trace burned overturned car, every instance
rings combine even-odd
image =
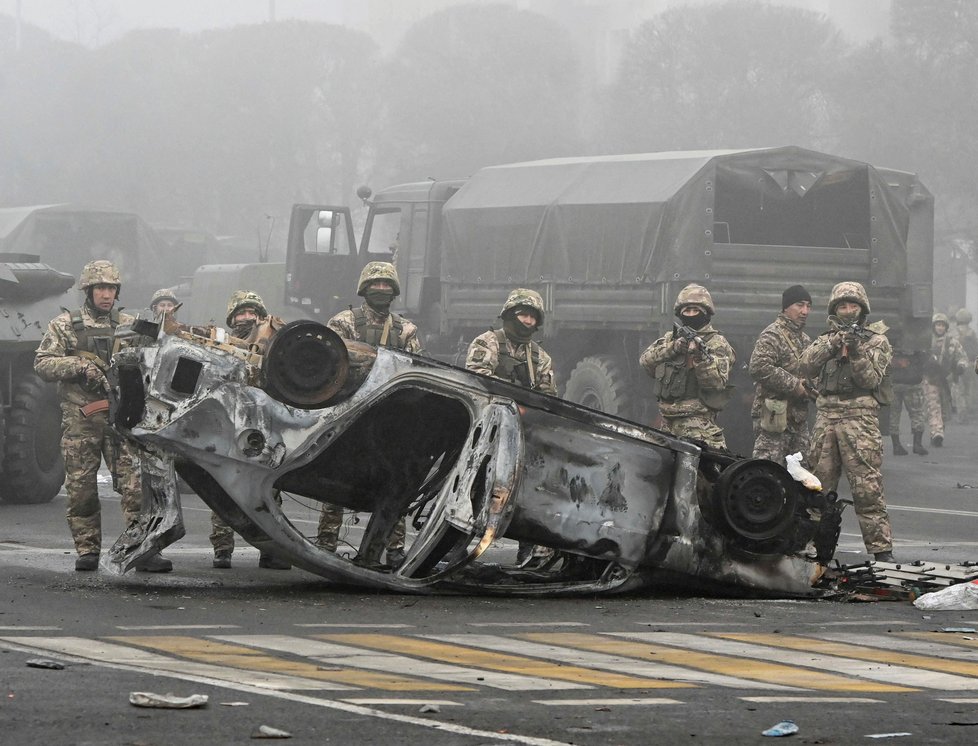
[[[410,593],[586,594],[668,586],[734,595],[810,595],[838,541],[842,505],[834,494],[808,489],[773,462],[741,458],[561,400],[419,356],[347,341],[315,321],[296,321],[279,330],[263,349],[165,320],[153,344],[121,350],[114,358],[113,423],[144,448],[144,481],[152,505],[113,547],[109,564],[120,573],[183,535],[182,519],[173,468],[206,503],[252,545],[288,558],[297,566],[339,583]],[[297,529],[280,494],[340,506],[348,513],[369,514],[361,538],[345,552],[328,551]],[[399,563],[384,558],[389,539],[403,516],[407,523],[406,557]],[[516,541],[535,545],[535,563],[516,562]]]

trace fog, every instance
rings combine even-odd
[[[557,156],[794,145],[916,173],[936,197],[935,297],[960,306],[965,300],[965,277],[975,266],[978,190],[974,128],[978,106],[978,3],[962,0],[759,2],[599,2],[546,0],[499,3],[298,1],[146,2],[7,0],[0,4],[0,108],[0,206],[69,202],[134,211],[155,226],[190,228],[238,238],[243,252],[281,254],[290,205],[299,201],[356,204],[355,187],[469,175],[482,166]]]

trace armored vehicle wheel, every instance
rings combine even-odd
[[[32,373],[15,386],[6,422],[5,450],[2,464],[3,480],[0,495],[6,503],[35,504],[49,502],[57,495],[65,479],[64,465],[60,447],[61,415],[58,399],[54,386],[43,382]]]
[[[605,413],[622,417],[632,417],[633,400],[625,366],[614,356],[590,356],[581,360],[572,371],[565,387],[564,398],[574,402]]]

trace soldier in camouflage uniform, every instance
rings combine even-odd
[[[899,330],[892,330],[889,335],[893,351],[889,372],[892,382],[893,398],[890,410],[889,428],[894,456],[903,456],[909,453],[900,441],[900,431],[902,411],[905,407],[910,419],[913,442],[913,453],[919,455],[928,455],[929,451],[922,444],[926,423],[926,413],[922,382],[923,369],[929,353],[919,350],[910,350],[904,340],[904,334]]]
[[[881,401],[886,401],[885,390],[881,387],[893,352],[885,335],[886,327],[880,321],[867,327],[866,336],[860,336],[849,329],[852,324],[862,325],[871,309],[864,287],[859,282],[841,282],[832,289],[828,306],[830,329],[817,337],[803,354],[800,373],[817,381],[816,417],[809,460],[813,472],[820,480],[825,491],[836,490],[843,469],[849,482],[855,509],[866,548],[879,561],[892,562],[892,533],[885,502],[881,469],[882,461],[882,439],[877,418]]]
[[[531,337],[541,329],[545,316],[543,299],[537,291],[520,287],[510,293],[499,314],[503,329],[488,331],[476,337],[469,345],[465,365],[468,370],[517,384],[529,389],[553,396],[557,394],[551,356]],[[528,568],[544,564],[553,554],[552,549],[520,540],[517,555],[517,563]]]
[[[108,417],[108,384],[105,374],[113,354],[115,327],[132,324],[134,317],[115,308],[121,286],[121,276],[116,266],[104,259],[88,263],[82,270],[79,285],[87,298],[82,308],[62,313],[50,322],[36,353],[34,369],[44,381],[57,382],[62,413],[62,448],[66,470],[67,519],[77,553],[75,570],[92,571],[98,567],[102,539],[97,474],[103,458],[112,472],[114,489],[119,493],[126,527],[137,521],[142,507],[142,492],[138,465],[129,446],[111,427]],[[139,561],[136,571],[169,572],[173,563],[157,554]]]
[[[232,335],[240,339],[252,341],[262,353],[268,341],[281,324],[281,320],[270,316],[260,296],[255,292],[238,290],[233,292],[228,301],[226,321]],[[209,537],[214,551],[213,567],[219,569],[230,569],[232,556],[235,544],[233,529],[224,522],[216,513],[212,512],[211,517],[212,532]],[[286,570],[290,569],[292,564],[266,551],[260,551],[259,567],[267,569]],[[281,505],[281,495],[276,491],[275,500]]]
[[[655,379],[656,391],[664,429],[675,435],[705,442],[709,447],[726,449],[723,431],[717,422],[717,416],[727,403],[732,386],[728,383],[736,358],[733,348],[711,323],[716,308],[708,291],[698,284],[690,284],[680,290],[673,310],[682,325],[695,331],[706,349],[673,331],[656,340],[641,356],[640,364]]]
[[[786,289],[782,295],[782,310],[777,319],[762,331],[753,349],[749,365],[749,373],[755,384],[755,396],[751,411],[755,441],[752,455],[786,465],[785,456],[800,452],[805,459],[809,448],[808,411],[814,390],[809,381],[799,375],[800,356],[812,341],[803,330],[811,308],[811,296],[803,286],[795,285]]]
[[[956,389],[958,404],[958,412],[961,422],[970,423],[978,412],[978,388],[970,375],[965,374],[958,378]],[[955,313],[956,329],[956,337],[965,353],[968,362],[978,364],[978,337],[971,326],[972,318],[971,312],[965,308],[961,308]]]
[[[369,262],[363,269],[358,280],[357,295],[365,298],[362,306],[338,312],[326,324],[343,339],[368,343],[372,346],[401,350],[414,354],[424,354],[417,327],[413,322],[390,310],[393,301],[400,293],[399,279],[394,265],[388,262]],[[322,548],[335,552],[343,517],[343,508],[324,501],[319,520],[316,544]],[[403,516],[393,529],[387,548],[387,562],[394,567],[399,567],[405,559],[404,549],[406,526]]]
[[[932,318],[932,357],[926,369],[923,384],[923,388],[931,434],[931,445],[942,447],[945,438],[944,425],[950,419],[952,403],[949,376],[958,376],[967,370],[968,364],[964,351],[959,342],[947,333],[950,325],[947,315],[941,313],[935,313]]]
[[[175,294],[169,288],[163,288],[154,292],[151,300],[150,309],[156,318],[161,317],[164,313],[173,314],[179,302]]]

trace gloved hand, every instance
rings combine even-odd
[[[89,362],[85,365],[83,372],[85,381],[90,388],[95,389],[101,389],[108,390],[108,382],[102,370],[95,363]]]
[[[678,357],[686,354],[689,348],[689,343],[685,338],[679,337],[672,342],[672,351],[674,356]]]

